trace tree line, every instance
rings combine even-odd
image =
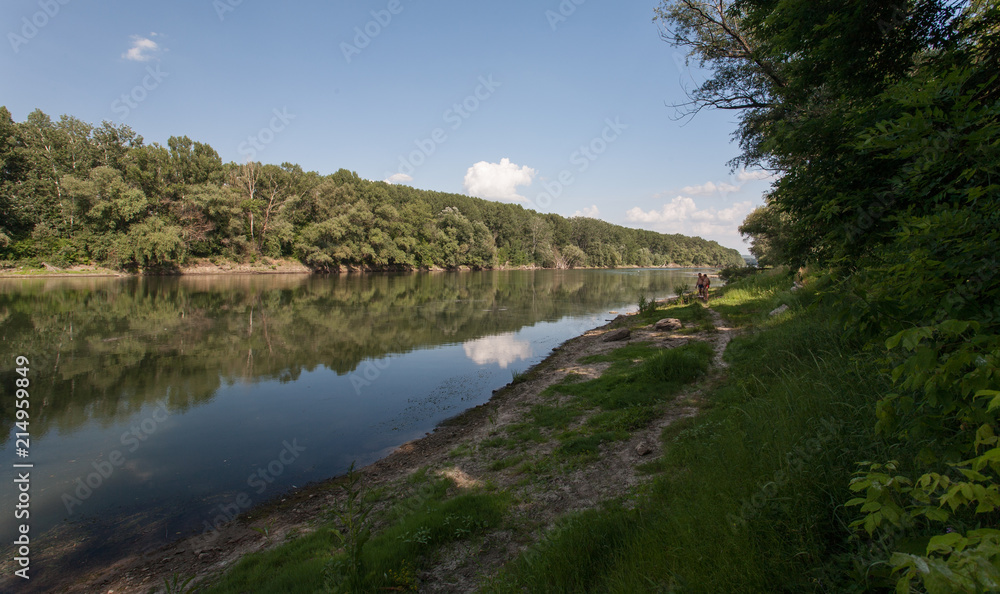
[[[37,109],[22,122],[14,122],[8,109],[0,106],[0,260],[13,263],[68,265],[93,262],[124,270],[172,270],[193,258],[221,258],[240,262],[269,258],[296,258],[315,271],[444,269],[534,266],[551,268],[686,265],[722,266],[742,263],[739,252],[702,239],[627,228],[594,219],[540,213],[515,205],[367,180],[344,168],[328,176],[306,171],[294,164],[224,163],[212,146],[183,137],[171,137],[165,146],[149,144],[129,127],[105,121],[97,127],[65,114],[57,122]]]
[[[860,461],[846,503],[858,535],[848,543],[833,536],[835,554],[866,547],[879,551],[878,564],[891,569],[883,575],[872,565],[872,586],[898,591],[993,591],[1000,579],[1000,447],[1000,211],[1000,7],[995,0],[893,0],[884,2],[807,0],[664,0],[656,14],[663,37],[709,69],[709,76],[678,109],[687,116],[709,107],[736,112],[740,150],[732,165],[759,166],[779,174],[762,207],[748,216],[741,227],[760,263],[821,271],[816,287],[842,314],[845,339],[865,357],[877,357],[896,386],[891,394],[873,394],[873,423],[897,459]]]

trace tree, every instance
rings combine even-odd
[[[756,209],[750,213],[739,227],[740,234],[751,239],[750,253],[756,258],[761,266],[776,266],[791,260],[790,253],[795,249],[791,244],[788,227],[788,217],[771,205],[766,205]]]
[[[881,94],[895,82],[905,79],[920,56],[953,43],[955,7],[941,0],[903,0],[882,3],[799,0],[749,0],[698,2],[687,0],[666,0],[658,10],[656,19],[665,28],[663,38],[689,51],[687,55],[712,70],[710,78],[689,94],[688,115],[708,106],[739,110],[738,137],[742,153],[731,161],[732,166],[758,166],[783,173],[770,194],[770,205],[787,215],[789,231],[800,248],[788,254],[796,264],[808,258],[836,259],[844,246],[856,254],[885,237],[877,227],[854,243],[844,242],[843,231],[850,218],[869,203],[869,181],[892,176],[893,162],[872,160],[842,148],[883,117]]]
[[[174,268],[183,262],[186,251],[180,227],[169,225],[158,217],[152,217],[131,227],[128,232],[119,235],[114,247],[114,252],[120,266],[124,268],[159,269]]]
[[[25,208],[15,195],[18,186],[24,179],[26,172],[26,165],[21,154],[16,150],[18,130],[7,108],[0,105],[0,249],[5,248],[16,238],[24,232],[27,225]]]
[[[169,137],[168,142],[172,170],[176,177],[171,181],[175,183],[190,184],[217,183],[223,179],[223,169],[221,160],[218,154],[210,145],[193,141],[186,136],[181,137]]]
[[[560,250],[565,267],[570,269],[586,265],[588,260],[587,255],[577,246],[571,244],[565,246]]]
[[[552,258],[552,228],[548,221],[542,217],[537,215],[529,217],[528,230],[530,242],[530,253],[533,261],[537,263],[542,263]]]

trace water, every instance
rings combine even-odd
[[[653,299],[672,295],[675,284],[694,285],[692,270],[524,271],[346,276],[228,276],[161,278],[0,279],[0,352],[3,510],[14,509],[14,463],[31,462],[30,532],[34,551],[58,545],[69,552],[33,570],[33,581],[77,566],[111,562],[127,550],[151,549],[176,538],[204,532],[226,510],[244,509],[309,483],[342,474],[354,460],[360,466],[384,456],[405,442],[422,436],[441,421],[488,400],[492,392],[549,354],[555,346],[614,317],[608,312],[634,310],[640,294]],[[17,355],[29,359],[30,453],[24,460],[16,455],[14,392]],[[11,575],[12,542],[21,521],[6,511],[0,518],[4,574]]]

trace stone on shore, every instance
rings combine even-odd
[[[678,330],[684,327],[680,320],[673,318],[665,318],[656,322],[655,327],[658,330]]]
[[[776,316],[784,313],[790,309],[788,305],[783,305],[771,311],[769,315],[772,316]]]
[[[626,328],[621,328],[607,333],[603,338],[603,342],[611,342],[625,340],[629,338],[631,334],[630,329]]]

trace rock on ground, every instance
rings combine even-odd
[[[655,327],[658,330],[677,330],[683,328],[683,325],[681,321],[675,318],[665,318],[656,322]]]
[[[784,313],[790,309],[788,305],[783,305],[779,307],[770,312],[769,316],[776,316],[781,314]]]
[[[621,328],[608,332],[603,338],[603,342],[608,342],[619,341],[628,339],[631,335],[630,329],[626,328]]]

